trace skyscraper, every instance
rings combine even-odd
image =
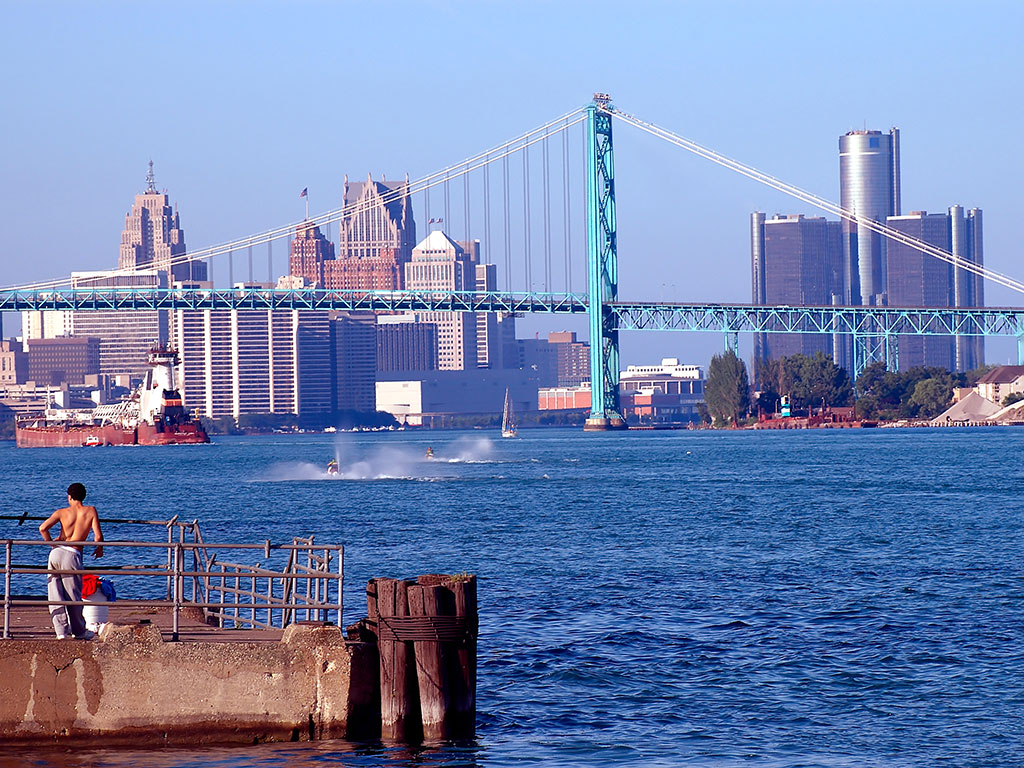
[[[842,208],[859,216],[884,223],[888,216],[898,216],[901,210],[899,129],[894,127],[886,134],[876,130],[851,131],[839,138],[840,162],[840,201]],[[842,223],[843,240],[845,304],[883,305],[886,280],[886,239],[881,235],[844,219]]]
[[[347,211],[339,226],[339,246],[336,259],[333,244],[323,237],[318,228],[306,223],[298,226],[291,248],[290,275],[303,277],[307,283],[335,290],[399,290],[404,287],[405,267],[409,260],[416,236],[408,179],[403,182],[374,182],[369,176],[365,182],[350,182],[345,176],[344,205]]]
[[[981,278],[902,243],[891,241],[888,247],[888,276],[886,289],[891,305],[909,307],[982,306]],[[928,214],[923,211],[914,211],[906,215],[888,217],[887,224],[892,228],[978,264],[984,263],[981,248],[981,210],[973,209],[965,215],[962,206],[952,206],[947,214]],[[916,366],[935,366],[962,371],[974,369],[982,365],[984,355],[981,337],[951,336],[900,336],[898,340],[898,362],[900,371]]]
[[[337,312],[332,314],[331,326],[334,381],[334,411],[374,412],[377,359],[377,336],[376,315],[368,312]]]
[[[303,277],[308,285],[324,286],[324,267],[325,261],[334,259],[334,245],[322,233],[320,228],[308,222],[304,222],[296,227],[295,235],[290,244],[289,263],[289,275]]]
[[[840,224],[820,217],[808,218],[802,215],[777,215],[767,220],[764,213],[756,212],[751,215],[752,298],[753,304],[768,305],[816,306],[831,305],[842,293],[844,282]],[[765,333],[755,335],[755,359],[767,360],[795,354],[833,353],[833,340],[828,335]]]
[[[375,258],[383,256],[394,256],[401,263],[408,261],[416,241],[416,233],[408,177],[402,182],[373,181],[369,173],[365,182],[350,182],[345,175],[343,204],[347,212],[339,226],[339,258]]]
[[[474,290],[476,285],[476,267],[479,241],[460,244],[452,240],[440,230],[432,232],[412,250],[411,259],[405,266],[406,273],[405,284],[409,290],[457,291]],[[426,312],[421,314],[422,320],[436,324],[438,329],[438,369],[443,370],[461,370],[478,367],[476,315],[464,312]]]
[[[476,313],[476,329],[477,367],[498,369],[504,367],[501,360],[502,347],[498,334],[499,327],[496,313]],[[496,290],[497,284],[497,267],[493,264],[475,264],[475,289],[480,292],[487,292]]]
[[[155,269],[167,273],[168,282],[186,280],[206,280],[208,266],[202,261],[185,262],[180,259],[186,254],[185,240],[177,212],[172,209],[167,192],[158,192],[156,188],[152,161],[150,161],[146,181],[146,190],[136,196],[131,210],[126,214],[125,227],[121,239],[118,267],[123,270]]]
[[[954,205],[949,210],[951,225],[951,241],[953,252],[980,266],[984,265],[982,211],[979,207],[968,210],[965,215],[962,206]],[[984,291],[984,278],[959,267],[954,269],[954,306],[980,308],[985,306]],[[957,370],[967,371],[979,368],[985,364],[984,336],[956,336],[955,341],[955,353]]]

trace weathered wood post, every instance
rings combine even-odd
[[[454,576],[448,585],[454,596],[455,615],[464,626],[462,639],[455,643],[455,653],[451,655],[449,676],[451,688],[450,739],[472,739],[475,735],[478,614],[476,580],[475,575]]]
[[[450,705],[448,680],[443,648],[439,639],[431,639],[432,631],[417,632],[418,637],[413,644],[418,685],[423,733],[425,741],[441,741],[449,738],[446,716]],[[454,614],[454,605],[449,606],[446,593],[442,586],[418,583],[410,586],[408,592],[410,617],[436,617]]]
[[[418,577],[417,584],[409,587],[409,617],[422,617],[422,627],[416,634],[414,648],[424,739],[439,740],[472,738],[475,733],[476,630],[477,620],[475,576],[458,577],[431,574]]]
[[[408,595],[409,581],[378,577],[369,583],[375,592],[375,604],[371,605],[371,587],[367,589],[369,618],[377,622],[377,629],[380,663],[381,719],[381,739],[387,741],[417,742],[420,738],[420,724],[419,701],[416,690],[416,678],[411,667],[413,661],[411,643],[400,640],[388,623],[390,617],[401,619],[408,616]]]

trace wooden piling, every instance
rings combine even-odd
[[[381,739],[386,741],[416,742],[421,738],[419,703],[416,691],[416,677],[412,669],[412,643],[396,640],[392,634],[379,631],[381,711]],[[389,617],[407,617],[409,613],[408,591],[410,586],[408,581],[386,578],[379,578],[371,581],[373,596],[368,586],[368,611],[370,618],[379,622],[386,622]]]
[[[441,642],[435,640],[419,639],[413,643],[423,735],[425,741],[434,742],[449,739],[447,716],[449,709],[449,689],[444,650]],[[454,615],[454,608],[445,589],[438,585],[425,585],[417,583],[408,587],[409,615],[413,617],[433,617]]]
[[[472,739],[475,735],[476,707],[477,639],[478,614],[476,580],[475,575],[454,576],[446,585],[453,592],[455,616],[465,622],[465,633],[463,639],[454,644],[454,653],[448,654],[450,698],[449,729],[451,739]]]
[[[378,640],[380,661],[381,738],[388,741],[403,741],[408,743],[471,739],[475,734],[476,705],[477,595],[475,576],[428,574],[419,577],[416,583],[392,579],[374,579],[368,583],[366,632]]]
[[[468,575],[456,576],[429,574],[418,577],[417,584],[409,587],[410,617],[422,616],[432,620],[434,639],[420,638],[414,645],[424,738],[430,740],[455,740],[472,738],[475,734],[476,648],[477,617],[476,577]]]

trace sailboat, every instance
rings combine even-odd
[[[514,421],[513,411],[508,388],[506,388],[504,407],[502,422],[502,438],[512,438],[517,436],[517,428]]]

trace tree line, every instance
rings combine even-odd
[[[824,408],[855,406],[857,417],[865,419],[932,418],[950,407],[954,387],[972,387],[991,365],[963,374],[936,367],[916,367],[900,372],[889,371],[883,362],[875,362],[866,367],[854,383],[846,370],[835,364],[831,356],[819,351],[813,355],[798,354],[756,363],[757,398],[753,397],[746,365],[731,349],[712,358],[705,385],[706,420],[718,426],[735,425],[752,416],[777,412],[781,397],[788,394],[794,415]]]

